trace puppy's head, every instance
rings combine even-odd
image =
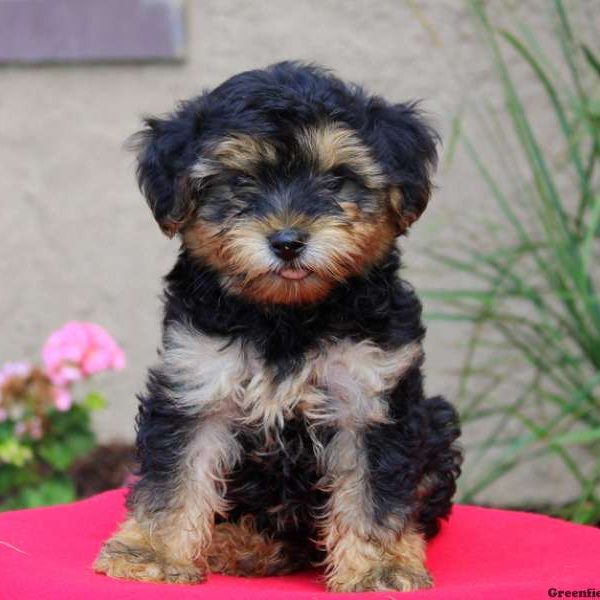
[[[386,256],[398,235],[403,234],[425,209],[430,195],[430,171],[436,160],[436,137],[412,105],[387,103],[380,98],[367,96],[361,88],[345,84],[319,68],[283,62],[262,71],[252,71],[235,76],[211,92],[182,104],[176,112],[164,119],[153,118],[146,121],[146,129],[138,134],[138,180],[158,223],[167,235],[180,234],[186,250],[200,262],[215,269],[227,289],[257,302],[286,304],[318,302],[342,281],[362,273]]]

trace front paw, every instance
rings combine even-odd
[[[206,570],[201,568],[194,564],[176,564],[163,560],[149,549],[132,547],[115,540],[111,540],[105,544],[94,564],[94,570],[112,577],[151,582],[162,582],[188,584],[194,584],[206,580]]]
[[[327,582],[329,591],[342,592],[383,591],[412,591],[431,588],[434,582],[426,570],[412,570],[400,564],[384,564],[372,568],[363,574],[355,574],[350,577],[336,577]]]

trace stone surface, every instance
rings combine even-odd
[[[95,320],[113,332],[128,353],[129,365],[124,373],[107,375],[94,384],[108,392],[111,407],[96,419],[101,438],[132,437],[136,392],[141,389],[146,367],[153,362],[159,337],[161,277],[172,263],[178,246],[161,235],[134,183],[132,156],[123,149],[124,140],[139,128],[141,115],[169,111],[177,100],[198,93],[241,70],[258,67],[283,59],[300,58],[328,65],[340,74],[396,101],[419,98],[446,140],[435,196],[427,212],[402,245],[406,248],[407,276],[420,289],[456,286],[456,275],[425,259],[423,247],[461,240],[467,230],[479,238],[483,249],[488,242],[482,222],[495,211],[494,203],[466,154],[459,149],[450,168],[445,167],[453,117],[462,110],[468,132],[479,144],[484,157],[492,157],[486,132],[483,103],[502,109],[487,55],[474,32],[463,1],[449,0],[362,2],[358,0],[267,1],[201,0],[189,2],[187,28],[189,35],[188,61],[180,64],[110,65],[23,68],[6,66],[0,72],[0,219],[1,242],[0,265],[2,334],[0,338],[0,360],[36,358],[46,334],[69,319]],[[428,334],[427,391],[456,395],[457,377],[468,331],[467,326],[431,320]],[[534,463],[490,490],[489,501],[512,501],[530,496],[532,490],[553,499],[568,498],[573,484],[548,465]],[[543,142],[551,143],[557,129],[540,90],[525,67],[515,69],[519,87],[539,123]],[[547,27],[547,4],[539,0],[521,3],[530,28]],[[600,2],[582,2],[597,21],[600,14]],[[485,431],[469,431],[470,440],[485,436]]]

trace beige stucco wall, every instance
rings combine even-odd
[[[25,68],[7,67],[0,69],[0,313],[2,317],[0,360],[37,357],[40,345],[50,331],[70,319],[93,320],[107,327],[126,349],[129,363],[125,372],[104,377],[98,384],[109,396],[111,407],[97,418],[97,427],[103,439],[132,436],[136,391],[141,389],[146,366],[153,361],[158,340],[160,279],[174,259],[177,243],[161,236],[135,185],[131,157],[122,147],[124,139],[138,128],[141,114],[168,111],[177,99],[191,96],[237,72],[292,57],[320,62],[394,100],[421,98],[444,137],[448,138],[452,118],[465,101],[485,92],[497,104],[486,57],[473,34],[462,0],[294,1],[191,0],[188,9],[188,56],[184,64],[65,66]],[[419,248],[454,236],[456,224],[492,209],[492,202],[466,156],[459,152],[450,171],[438,175],[438,189],[427,213],[406,241],[408,274],[418,288],[449,286],[451,277],[422,258]],[[452,370],[459,364],[465,328],[433,321],[429,324],[427,390],[453,395],[457,382]],[[528,103],[543,115],[544,106],[526,71],[520,73]],[[536,480],[552,496],[559,485],[544,471]],[[526,11],[533,26],[544,18],[535,14],[540,2],[529,2]],[[513,499],[513,490],[502,483],[494,499]],[[568,482],[562,486],[562,496],[570,494]],[[432,29],[422,27],[425,17]]]

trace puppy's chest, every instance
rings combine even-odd
[[[385,395],[420,357],[422,351],[419,343],[412,343],[396,349],[384,349],[368,340],[357,341],[346,339],[324,343],[306,352],[295,371],[280,377],[273,365],[267,364],[253,345],[202,334],[178,325],[167,330],[162,369],[173,383],[174,400],[192,412],[220,412],[247,425],[282,428],[287,420],[301,416],[311,422],[352,428],[374,422],[385,422],[387,418],[387,404]]]

